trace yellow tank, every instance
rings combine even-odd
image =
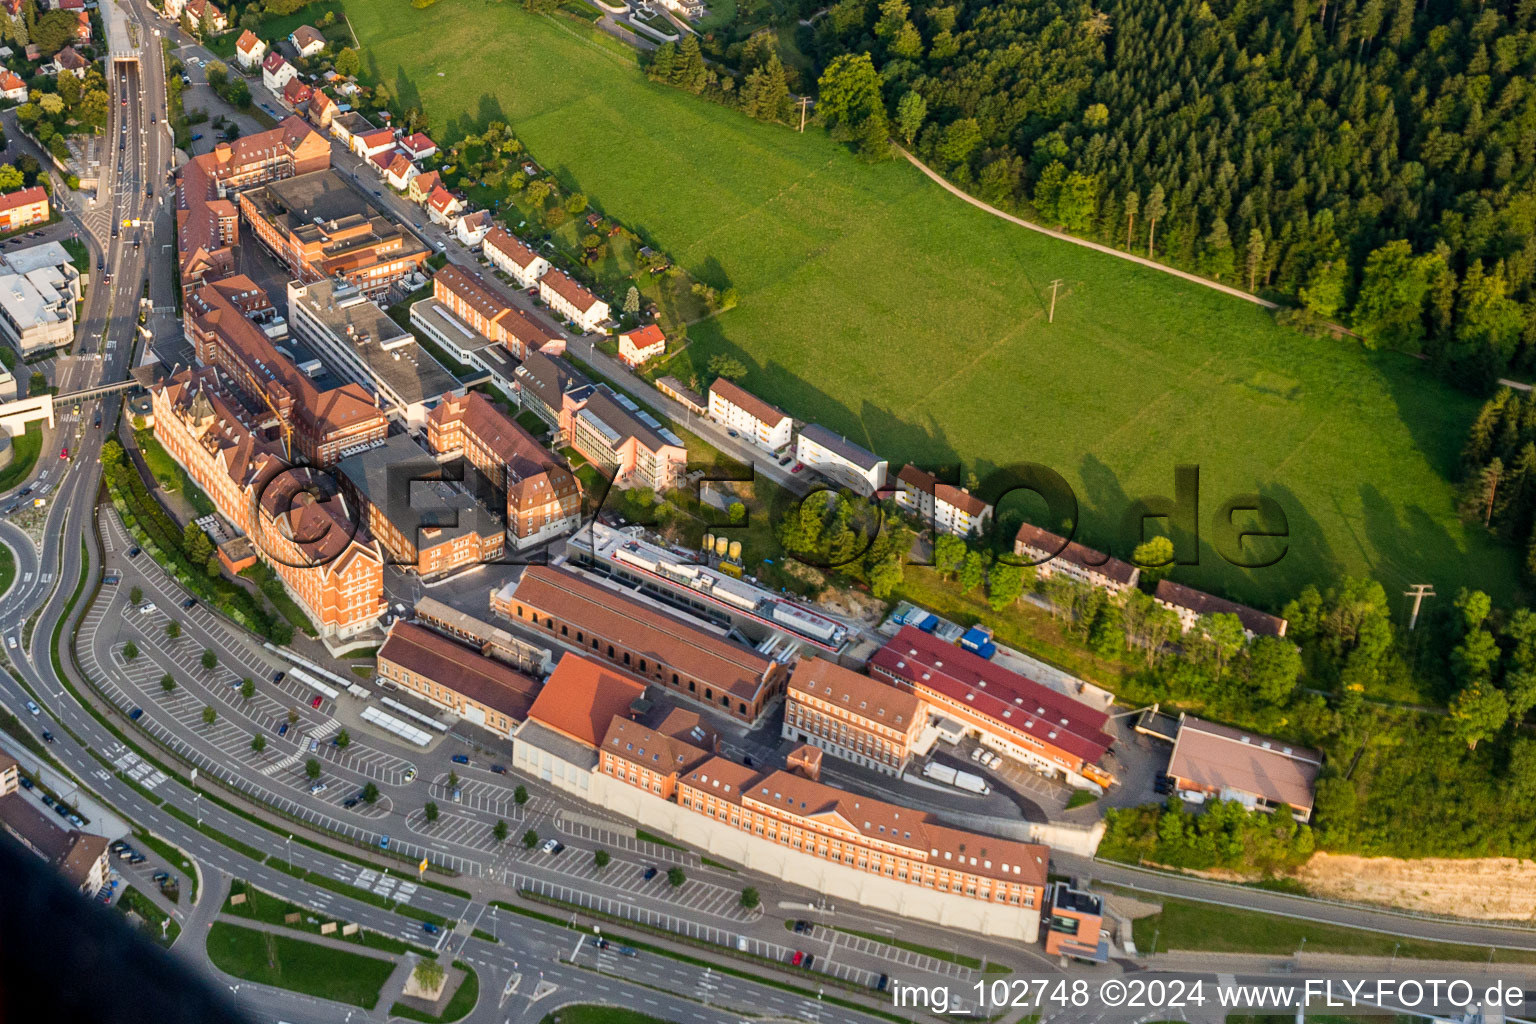
[[[729,545],[729,554],[728,556],[731,560],[739,562],[741,560],[742,548],[742,543],[738,540],[732,540]]]
[[[718,556],[723,557],[728,553],[729,541],[727,537],[718,535],[715,539],[715,552]]]
[[[703,536],[702,551],[708,553],[713,550],[715,537],[712,533],[707,533]]]

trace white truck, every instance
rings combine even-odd
[[[982,795],[990,794],[990,787],[983,778],[968,772],[954,772],[955,777],[953,783],[956,787]]]
[[[955,769],[937,762],[929,762],[923,769],[923,775],[937,782],[954,786],[957,774]]]

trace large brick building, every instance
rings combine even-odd
[[[310,470],[291,467],[283,458],[277,431],[258,422],[228,390],[229,380],[215,367],[185,371],[150,389],[156,438],[171,456],[212,499],[222,515],[250,538],[259,557],[272,567],[324,638],[347,639],[374,627],[386,606],[383,594],[383,557],[376,543],[355,520],[344,499]]]
[[[330,144],[298,117],[290,117],[271,130],[217,145],[211,152],[192,158],[179,172],[176,191],[177,251],[183,292],[188,294],[205,281],[215,280],[234,272],[233,248],[238,242],[238,209],[231,195],[244,188],[326,169],[330,161]]]
[[[526,717],[537,695],[538,685],[534,680],[497,661],[422,626],[396,620],[377,656],[378,676],[504,738],[510,738]]]
[[[292,430],[292,459],[301,456],[321,465],[330,465],[345,455],[383,441],[388,431],[388,419],[368,393],[355,382],[323,392],[275,347],[251,317],[267,316],[276,311],[263,291],[248,277],[236,276],[201,286],[190,297],[185,308],[185,327],[202,364],[219,367],[256,410],[259,423],[279,430],[286,423]]]
[[[782,734],[785,739],[812,744],[839,758],[897,776],[905,770],[927,720],[925,704],[911,692],[820,658],[801,658],[789,680],[786,691],[786,709]]]
[[[433,279],[433,297],[471,328],[492,341],[504,345],[515,358],[522,360],[535,351],[558,354],[564,351],[565,339],[552,328],[512,305],[510,299],[481,274],[450,263],[438,271]]]
[[[492,610],[508,619],[535,627],[563,644],[604,660],[637,677],[747,723],[756,722],[768,704],[784,687],[785,666],[663,611],[628,592],[621,592],[565,570],[531,565],[518,582],[492,595]]]
[[[379,296],[424,266],[429,253],[409,232],[374,210],[338,174],[326,169],[241,191],[238,201],[242,218],[256,236],[286,267],[291,276],[306,284],[324,278],[339,278],[357,286],[370,297]]]
[[[546,542],[573,530],[580,521],[581,497],[579,483],[562,458],[541,447],[526,431],[477,391],[461,396],[446,396],[427,417],[428,444],[437,455],[461,455],[506,494],[506,528],[515,547],[522,549]]]
[[[1072,782],[1080,780],[1107,788],[1115,779],[1100,763],[1115,739],[1106,731],[1109,715],[910,625],[905,627],[870,659],[868,672],[911,691],[935,713],[956,721],[985,743],[1050,775],[1064,774]]]

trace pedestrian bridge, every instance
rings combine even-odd
[[[55,426],[55,407],[60,406],[67,407],[136,386],[139,382],[135,377],[131,377],[125,380],[55,396],[50,394],[31,396],[0,404],[0,429],[13,436],[23,432],[29,423],[46,419],[48,427]]]

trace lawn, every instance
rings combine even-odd
[[[14,554],[8,547],[0,546],[0,594],[7,592],[16,579],[16,566]]]
[[[1274,607],[1304,583],[1369,571],[1396,591],[1413,582],[1473,583],[1504,599],[1514,591],[1516,558],[1457,522],[1449,480],[1476,402],[1444,388],[1411,359],[1284,332],[1257,307],[1003,223],[950,197],[903,162],[867,168],[818,130],[788,132],[644,80],[632,52],[571,19],[533,16],[516,5],[472,0],[415,10],[381,0],[346,0],[367,61],[411,105],[422,103],[439,143],[489,119],[507,119],[536,159],[712,286],[737,288],[739,307],[691,327],[687,359],[700,367],[712,352],[734,353],[751,367],[744,385],[803,419],[823,422],[893,461],[964,462],[984,478],[997,467],[1027,460],[1052,467],[1073,485],[1083,513],[1082,539],[1103,546],[1116,538],[1131,497],[1170,494],[1176,463],[1201,467],[1202,564],[1184,579]],[[1292,539],[1286,557],[1268,570],[1239,570],[1220,562],[1209,546],[1210,520],[1229,496],[1257,490],[1283,503]],[[1053,326],[1044,321],[1051,280],[1063,281]]]
[[[135,442],[147,466],[159,485],[168,492],[179,492],[186,498],[200,516],[216,513],[216,508],[210,499],[164,449],[149,430],[136,430]]]
[[[390,1011],[391,1016],[422,1022],[426,1024],[451,1024],[466,1016],[474,1009],[479,997],[478,975],[463,962],[455,961],[452,966],[465,971],[465,975],[440,1015],[430,1016],[400,1001],[393,1004]]]
[[[1290,955],[1304,944],[1309,952],[1377,956],[1395,955],[1400,958],[1489,962],[1490,952],[1497,963],[1536,963],[1536,953],[1397,938],[1386,934],[1160,897],[1162,912],[1135,921],[1133,928],[1137,949],[1144,953],[1178,950],[1256,953],[1270,955]]]
[[[116,903],[117,908],[125,914],[132,910],[142,920],[141,931],[155,943],[168,948],[175,942],[181,931],[181,926],[147,897],[131,885],[126,887]]]
[[[28,424],[24,433],[10,437],[12,448],[12,461],[0,471],[0,493],[16,486],[29,476],[35,465],[41,449],[42,438],[40,422],[35,421]]]
[[[213,964],[222,971],[233,976],[371,1010],[377,1004],[382,986],[393,971],[392,960],[359,955],[305,941],[217,921],[210,928],[206,949]]]

